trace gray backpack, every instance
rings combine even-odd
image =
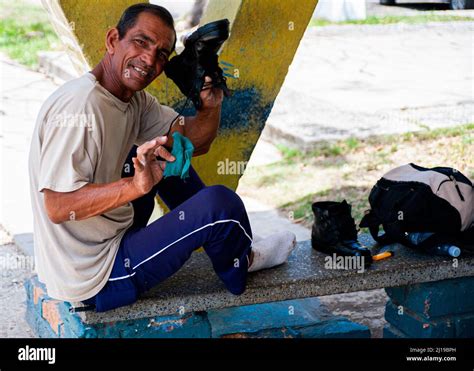
[[[395,242],[399,242],[410,247],[415,247],[407,237],[408,233],[415,232],[433,232],[432,236],[417,247],[428,248],[440,243],[449,243],[461,245],[469,250],[474,249],[474,191],[473,184],[467,177],[457,170],[449,167],[425,168],[411,163],[395,168],[388,172],[378,181],[371,191],[369,201],[371,208],[361,220],[360,227],[367,227],[374,239],[383,245]],[[379,226],[383,226],[385,234],[379,235]]]

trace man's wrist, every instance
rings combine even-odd
[[[134,177],[129,177],[125,178],[121,178],[124,183],[125,194],[128,195],[129,201],[132,201],[146,194],[146,193],[139,189],[134,181]]]

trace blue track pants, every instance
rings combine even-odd
[[[236,193],[222,185],[206,187],[192,167],[189,178],[182,180],[178,177],[170,177],[159,182],[150,193],[132,202],[134,209],[134,222],[122,239],[109,280],[98,294],[84,302],[95,306],[99,312],[130,304],[137,300],[138,296],[172,275],[181,268],[195,250],[202,246],[209,257],[217,275],[230,292],[237,295],[243,293],[245,289],[252,241],[252,234],[247,214],[242,201]],[[171,211],[147,226],[148,221],[154,208],[154,199],[157,194]],[[122,176],[133,176],[133,164],[131,159],[137,155],[135,146],[128,156],[126,163],[132,172]]]

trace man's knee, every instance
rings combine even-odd
[[[212,185],[214,186],[209,186],[205,188],[201,191],[205,194],[205,196],[213,200],[220,201],[240,199],[238,195],[235,192],[223,185]]]
[[[245,210],[242,200],[240,198],[235,192],[223,185],[212,185],[214,186],[209,186],[200,191],[202,194],[203,200],[205,203],[206,208],[215,208],[220,209],[224,208],[230,210],[241,211]]]

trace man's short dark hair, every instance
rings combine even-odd
[[[123,13],[116,27],[118,30],[120,41],[124,37],[129,29],[135,26],[139,14],[143,12],[147,12],[152,14],[158,17],[169,27],[174,31],[175,40],[171,51],[175,50],[176,40],[176,32],[174,26],[174,21],[172,16],[168,10],[161,6],[153,4],[147,3],[139,3],[131,6],[126,9]]]

